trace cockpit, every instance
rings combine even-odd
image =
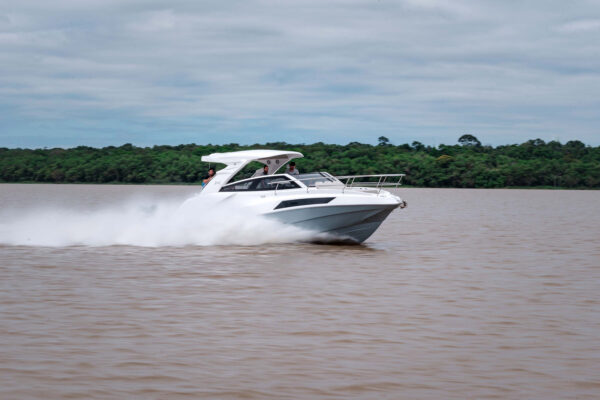
[[[300,174],[293,177],[287,174],[278,174],[256,177],[245,179],[225,185],[220,190],[220,192],[262,191],[275,190],[282,190],[297,189],[303,187],[315,187],[318,185],[330,185],[341,184],[341,182],[327,172],[313,172],[311,173]]]
[[[276,190],[297,189],[301,187],[298,183],[293,180],[289,175],[283,174],[276,175],[272,175],[261,177],[250,178],[239,181],[224,186],[219,190],[223,192],[258,191]]]

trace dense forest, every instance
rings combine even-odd
[[[201,162],[201,156],[215,152],[223,152],[262,148],[300,151],[306,157],[295,161],[301,172],[327,171],[335,175],[389,173],[406,173],[404,184],[421,187],[455,187],[480,188],[526,187],[600,188],[600,147],[587,146],[579,141],[570,141],[565,144],[553,141],[547,143],[540,139],[530,140],[524,143],[494,147],[483,145],[473,135],[464,135],[453,145],[426,146],[416,141],[411,144],[392,145],[386,137],[380,137],[378,146],[354,142],[344,145],[319,143],[309,144],[290,144],[281,142],[250,145],[229,144],[221,145],[200,145],[192,144],[172,146],[137,147],[130,144],[114,147],[95,148],[83,146],[67,149],[16,149],[0,148],[0,182],[99,183],[198,183],[207,172],[208,164]]]

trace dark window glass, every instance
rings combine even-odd
[[[289,200],[283,201],[276,206],[275,209],[294,207],[317,204],[327,204],[335,198],[333,197],[329,197],[325,198],[310,198],[293,200]]]
[[[247,191],[259,191],[276,190],[295,189],[301,187],[296,183],[287,179],[289,178],[282,176],[269,176],[265,177],[261,177],[241,182],[232,183],[222,187],[220,191],[224,192]]]
[[[252,185],[256,183],[255,181],[249,180],[251,181],[247,181],[236,183],[230,184],[223,187],[222,187],[220,191],[245,191],[249,190]]]

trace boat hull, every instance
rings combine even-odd
[[[316,240],[321,241],[347,241],[361,243],[370,237],[387,217],[400,204],[363,204],[361,205],[335,205],[308,207],[297,209],[283,210],[266,214],[265,215],[286,224],[290,224],[317,233]]]

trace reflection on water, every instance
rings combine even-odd
[[[41,398],[339,398],[599,398],[600,333],[600,192],[580,191],[462,190],[400,189],[410,207],[393,212],[377,233],[361,247],[283,243],[254,245],[108,246],[77,245],[46,247],[0,243],[0,398],[36,399]],[[175,201],[194,193],[194,187],[0,185],[1,215],[11,215],[10,224],[39,207],[69,209],[76,213],[93,213],[99,208],[127,203],[131,197]],[[9,218],[1,219],[0,230],[7,227]]]

